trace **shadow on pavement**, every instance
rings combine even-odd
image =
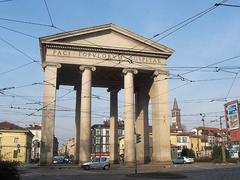
[[[187,176],[185,176],[185,175],[173,172],[147,172],[149,173],[145,173],[131,174],[127,175],[127,177],[145,178],[161,178],[170,179],[187,178]]]

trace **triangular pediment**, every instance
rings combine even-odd
[[[172,49],[158,43],[152,41],[134,33],[113,24],[106,24],[104,25],[96,26],[73,31],[66,32],[48,36],[40,38],[41,43],[54,44],[61,44],[72,45],[76,46],[77,45],[93,47],[101,48],[118,49],[123,49],[127,50],[152,52],[157,53],[161,53],[170,55],[174,52]]]

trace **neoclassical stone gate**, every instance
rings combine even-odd
[[[76,115],[75,122],[76,126],[75,135],[76,142],[75,159],[77,163],[88,162],[91,154],[91,135],[90,131],[91,127],[91,87],[107,87],[110,94],[110,159],[113,163],[118,161],[118,144],[117,131],[118,109],[118,91],[124,88],[124,94],[125,146],[125,163],[130,164],[135,162],[134,133],[134,127],[136,124],[136,132],[142,135],[142,142],[137,145],[137,159],[143,163],[151,160],[155,162],[161,162],[170,161],[170,130],[168,120],[168,83],[167,79],[168,75],[168,71],[166,65],[167,59],[174,51],[166,46],[161,45],[113,24],[105,24],[103,25],[52,35],[40,38],[42,64],[44,71],[44,90],[42,120],[42,135],[40,165],[51,164],[53,155],[53,142],[55,123],[55,115],[56,89],[61,85],[70,85],[74,87],[76,91]],[[150,99],[152,104],[152,138],[153,150],[152,157],[149,157],[148,118],[148,107]]]

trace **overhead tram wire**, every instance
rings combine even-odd
[[[13,32],[20,34],[25,36],[30,37],[34,39],[38,39],[38,37],[28,34],[27,34],[23,32],[12,29],[4,26],[0,25],[0,28]]]
[[[174,30],[174,32],[170,32],[169,34],[164,36],[165,37],[162,37],[156,41],[152,42],[151,44],[159,43],[157,42],[161,40],[164,38],[165,38],[171,34],[172,34],[178,30],[182,28],[187,25],[201,17],[211,11],[218,7],[216,4],[214,5],[209,8],[208,8],[205,10],[198,13],[193,16],[192,16],[181,22],[169,28],[162,32],[157,34],[143,42],[146,42],[163,34],[177,27],[182,24],[184,24],[178,28],[177,29],[177,30]],[[141,44],[143,43],[140,43],[136,45],[129,49],[134,49]],[[125,58],[129,60],[129,62],[133,61],[128,57],[124,56]],[[229,0],[223,0],[219,3],[223,3],[227,1]],[[141,51],[147,48],[142,48],[144,49],[140,49]],[[103,61],[108,60],[108,58],[106,58],[106,59],[102,61],[105,62]],[[73,42],[72,44],[74,44]],[[98,44],[97,46],[99,46]],[[139,50],[138,48],[137,50]],[[119,62],[120,64],[120,61]]]
[[[234,7],[240,8],[240,5],[229,4],[221,3],[216,3],[217,6],[221,6]]]
[[[33,62],[35,63],[40,62],[36,60],[27,54],[23,51],[19,49],[15,46],[6,40],[1,37],[0,36],[0,40],[7,44],[20,53],[29,59]]]
[[[174,30],[166,35],[155,41],[150,44],[155,44],[159,42],[161,40],[167,37],[177,31],[189,24],[195,21],[204,15],[217,8],[219,3],[216,3],[212,6],[192,16],[171,27],[170,27],[163,31],[153,36],[154,38],[164,34],[170,31],[175,28],[178,28]],[[223,3],[229,1],[227,0],[222,0],[220,3]],[[147,48],[143,48],[142,50],[141,48],[141,51],[146,49]],[[138,46],[133,46],[136,47]],[[181,27],[178,27],[179,26]]]
[[[0,0],[0,3],[3,3],[12,1],[14,0]]]
[[[46,7],[49,18],[51,22],[52,27],[54,27],[53,21],[48,7],[46,0],[44,0],[45,7]]]
[[[0,20],[11,22],[19,23],[24,24],[34,25],[38,26],[42,26],[52,28],[52,25],[40,23],[33,22],[20,20],[13,19],[7,18],[1,18],[0,16]]]
[[[182,24],[184,24],[178,28],[172,32],[171,32],[157,40],[158,41],[154,41],[152,44],[156,43],[161,40],[165,38],[171,34],[172,34],[178,30],[189,24],[194,21],[206,14],[215,9],[218,7],[215,3],[214,5],[209,8],[205,9],[207,10],[202,11],[191,17],[186,19],[187,20],[185,20],[162,32],[153,36],[154,38],[169,31]],[[130,60],[130,63],[134,62],[129,58],[125,56],[123,56],[127,59]],[[175,76],[180,76],[181,79],[185,79],[185,80],[187,79],[181,76],[183,75],[179,75],[179,74]],[[227,0],[223,0],[219,3],[223,3],[229,1]],[[145,49],[147,48],[143,48],[142,50],[141,48],[141,51]],[[134,48],[138,46],[139,45],[132,47]],[[152,39],[151,37],[149,40]],[[191,81],[190,79],[189,81]]]
[[[194,72],[199,71],[199,70],[207,68],[221,63],[229,61],[240,58],[240,55],[236,55],[238,56],[235,56],[228,58],[222,60],[208,65],[202,67],[196,68],[198,69],[191,70],[187,72],[181,74],[179,75],[184,75]]]
[[[178,31],[179,30],[181,29],[189,24],[195,21],[201,17],[207,14],[208,13],[217,8],[218,6],[216,4],[213,6],[210,7],[211,7],[195,15],[188,19],[188,20],[183,23],[180,24],[179,22],[179,25],[175,26],[176,27],[179,26],[179,27],[168,33],[162,37],[158,39],[158,38],[156,42],[159,42],[161,40],[165,38]],[[226,2],[227,0],[224,0],[220,2]],[[182,26],[181,24],[183,24]],[[179,25],[181,25],[180,27]],[[187,22],[185,23],[185,22]],[[173,29],[173,28],[172,29]]]
[[[16,67],[8,70],[6,71],[0,72],[0,76],[6,74],[10,72],[15,71],[19,69],[23,68],[29,65],[34,63],[35,62],[30,62],[25,64],[24,64]]]
[[[226,100],[229,95],[235,82],[240,71],[238,71],[235,75],[233,80],[228,91],[226,96],[225,98]]]
[[[52,24],[52,25],[41,24],[39,23],[30,22],[26,21],[14,20],[4,18],[0,18],[0,20],[4,20],[16,22],[21,23],[25,23],[35,25],[45,26],[52,27],[56,28],[56,27],[53,23],[49,9],[47,4],[45,0],[44,0],[45,6],[46,6],[49,17]],[[196,15],[193,16],[177,24],[170,28],[169,28],[161,33],[155,35],[151,38],[146,40],[146,41],[151,40],[151,39],[156,37],[166,32],[167,32],[172,29],[192,19],[196,17],[197,17],[203,13],[206,13],[204,12],[210,9],[209,7],[208,9],[196,14]],[[225,2],[228,0],[224,0],[219,3],[221,3]],[[102,62],[98,62],[100,63],[104,62],[103,60]],[[60,29],[63,31],[65,30]],[[134,49],[134,48],[135,47],[131,48]],[[106,60],[108,60],[107,58]]]
[[[60,31],[64,31],[64,30],[56,26],[53,22],[51,14],[47,3],[46,0],[44,0],[44,3],[49,17],[51,24],[52,27]]]

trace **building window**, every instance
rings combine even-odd
[[[96,129],[96,134],[97,136],[100,135],[100,129]]]
[[[106,137],[106,144],[109,144],[109,137]]]
[[[106,145],[106,152],[109,152],[109,145]]]
[[[100,144],[101,142],[101,137],[95,137],[95,144]]]
[[[106,129],[106,136],[109,136],[109,129]]]
[[[118,136],[122,136],[124,133],[125,132],[121,129],[118,129]]]
[[[14,138],[14,143],[18,143],[19,142],[19,138],[17,137]]]
[[[100,152],[100,145],[96,145],[95,148],[95,152]]]
[[[177,137],[177,142],[180,143],[181,143],[181,137]]]
[[[13,153],[13,158],[17,158],[18,154],[18,150],[14,150]]]
[[[187,142],[187,137],[182,137],[182,142],[185,143]]]

